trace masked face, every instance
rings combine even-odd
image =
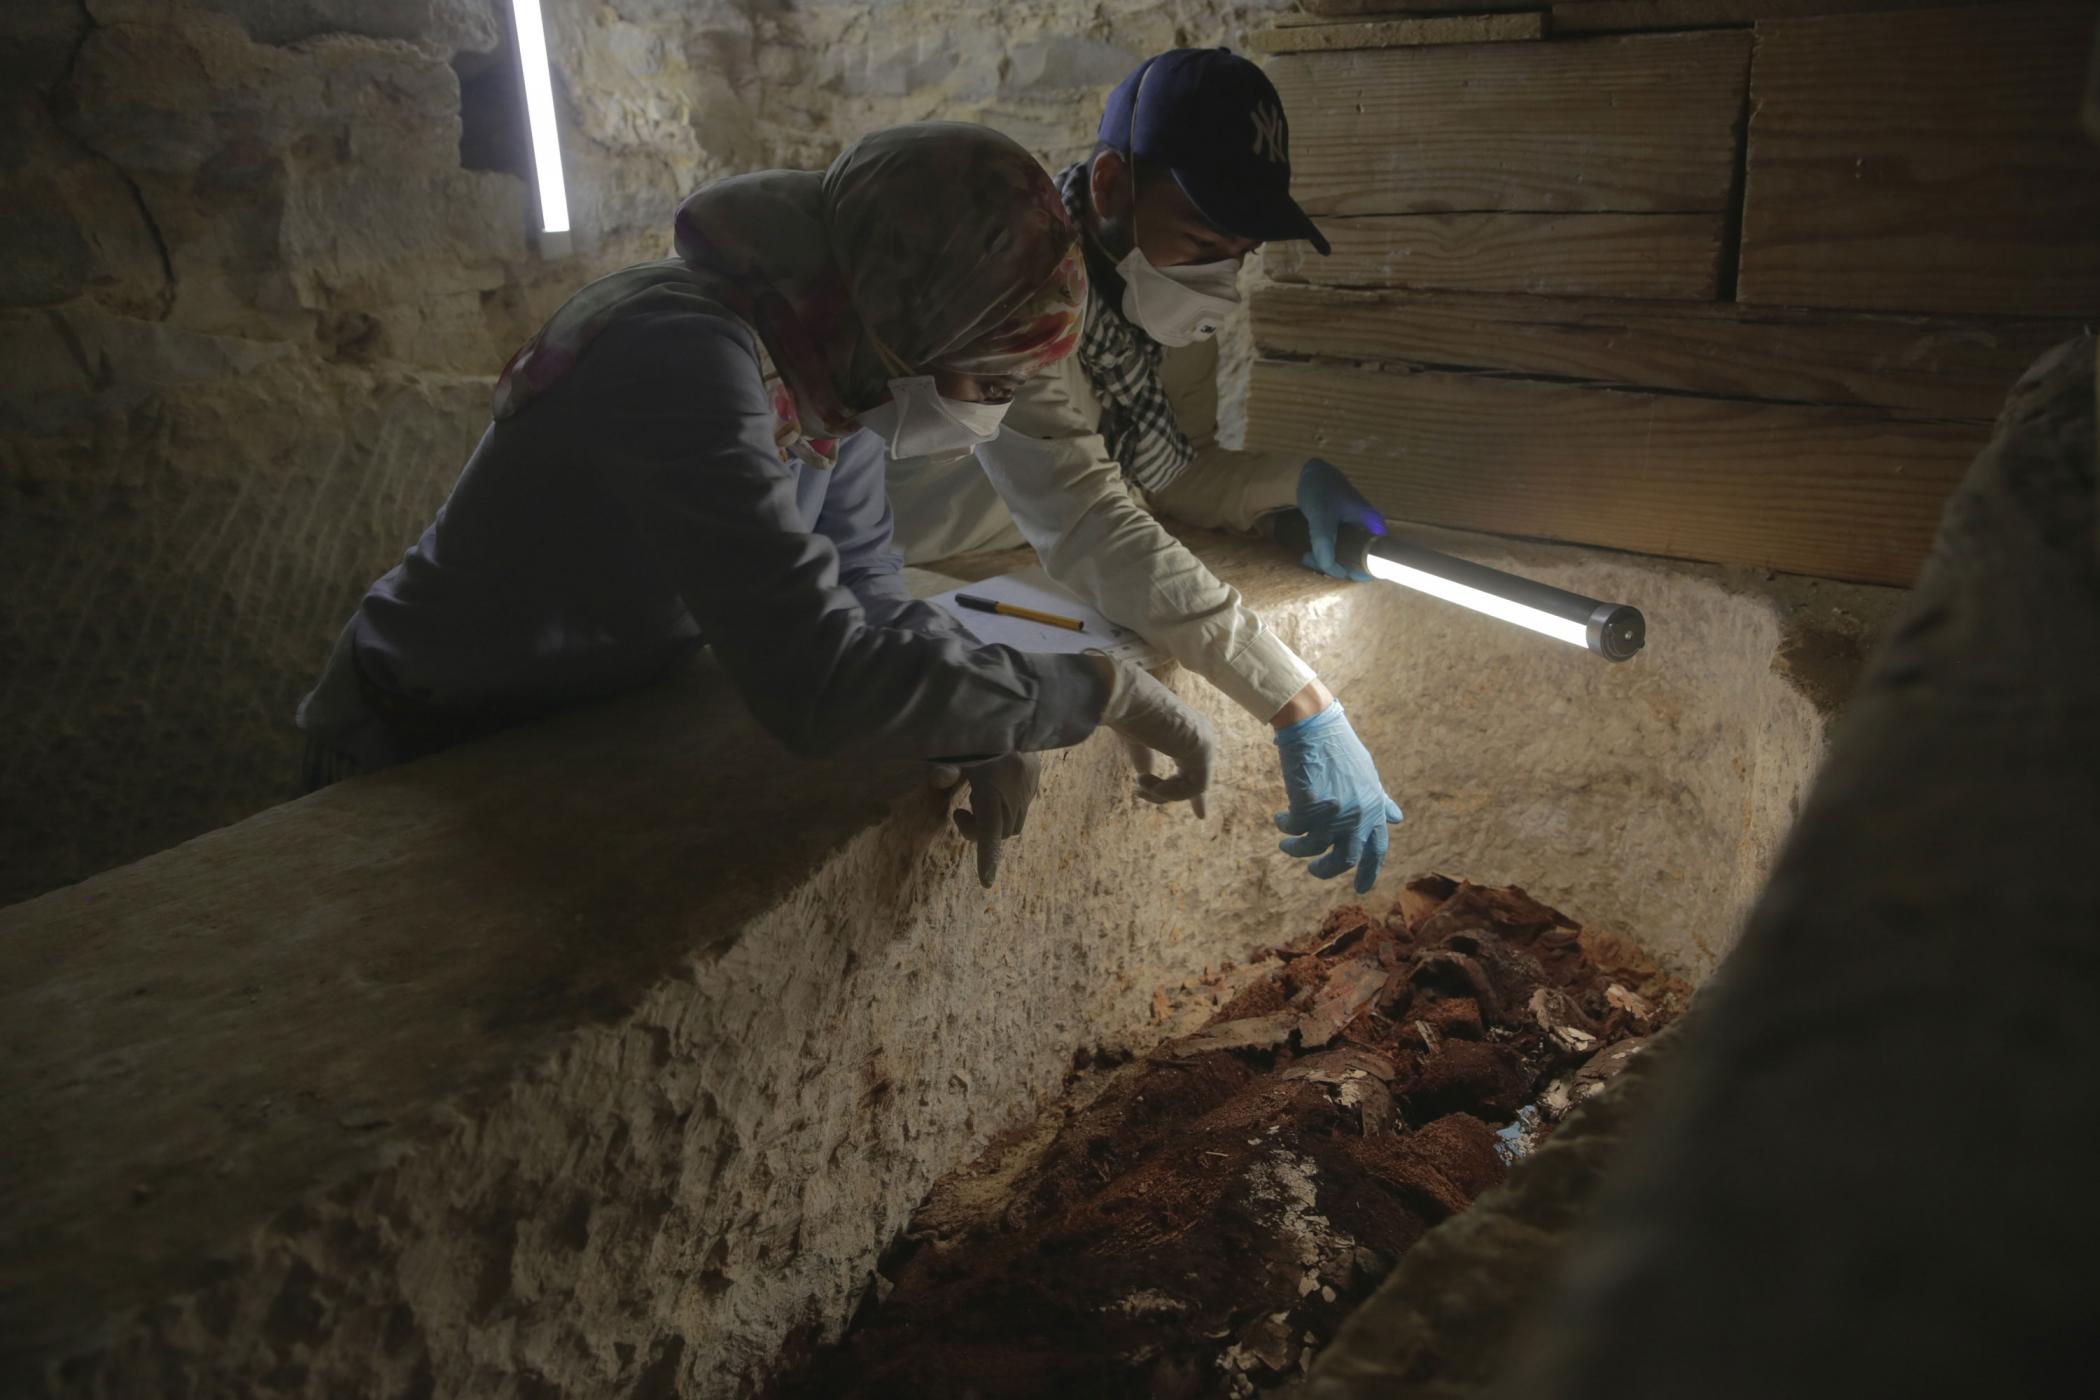
[[[1212,337],[1240,303],[1238,287],[1239,259],[1233,259],[1165,268],[1154,267],[1134,240],[1131,250],[1116,266],[1124,285],[1121,307],[1126,317],[1163,345],[1178,347]]]
[[[1105,220],[1104,235],[1116,241],[1127,236],[1130,248],[1115,265],[1124,287],[1120,306],[1126,318],[1163,345],[1179,347],[1214,336],[1240,303],[1238,280],[1239,256],[1193,261],[1207,247],[1219,252],[1243,251],[1254,246],[1252,240],[1237,240],[1210,227],[1189,199],[1172,185],[1159,187],[1180,208],[1171,210],[1164,229],[1154,229],[1174,265],[1156,265],[1145,254],[1139,227],[1143,206],[1135,160],[1125,159],[1122,164],[1127,215],[1125,220]],[[1131,138],[1126,148],[1134,151],[1137,116],[1150,73],[1148,68],[1133,99],[1130,116]]]
[[[961,451],[989,441],[997,436],[1010,402],[973,402],[941,397],[931,376],[919,375],[889,380],[890,401],[857,415],[861,425],[877,433],[887,444],[889,456],[895,460]]]

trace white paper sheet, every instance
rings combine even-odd
[[[927,599],[951,614],[984,644],[1001,644],[1027,651],[1074,654],[1094,649],[1144,667],[1160,665],[1167,657],[1137,634],[1111,622],[1052,581],[1040,566],[962,586]],[[1084,623],[1084,630],[1075,631],[1025,619],[967,609],[954,601],[958,592],[1077,619]]]

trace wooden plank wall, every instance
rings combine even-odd
[[[1394,517],[1865,581],[1908,584],[1924,554],[1943,498],[1982,442],[2003,393],[2036,355],[2100,316],[2100,150],[2079,133],[2080,96],[2100,0],[1565,0],[1557,5],[1428,0],[1302,0],[1304,15],[1261,42],[1290,117],[1295,192],[1336,245],[1331,258],[1296,243],[1269,248],[1253,313],[1258,359],[1248,413],[1251,444],[1335,459]]]
[[[1749,183],[1743,228],[1740,297],[1745,302],[1964,313],[2045,315],[2100,308],[2100,152],[2077,126],[2085,55],[2094,27],[2094,6],[2050,4],[1941,9],[1901,14],[1840,15],[1771,24],[1760,40],[1749,135]]]

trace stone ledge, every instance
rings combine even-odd
[[[781,755],[704,666],[676,684],[325,792],[0,914],[0,1103],[16,1130],[0,1163],[0,1388],[12,1393],[452,1393],[499,1389],[521,1376],[573,1391],[631,1389],[660,1376],[668,1394],[728,1395],[759,1372],[792,1326],[839,1326],[886,1243],[934,1179],[1056,1089],[1076,1047],[1146,1043],[1151,992],[1311,918],[1338,894],[1274,851],[1275,761],[1266,733],[1185,675],[1174,683],[1217,721],[1222,749],[1208,823],[1139,804],[1108,740],[1049,756],[1042,798],[989,896],[913,766],[816,766]],[[1437,534],[1436,543],[1648,610],[1651,650],[1622,667],[1385,586],[1342,587],[1283,563],[1266,546],[1205,537],[1198,548],[1342,694],[1410,814],[1396,842],[1396,873],[1436,866],[1523,884],[1574,914],[1636,934],[1677,971],[1710,969],[1820,747],[1823,717],[1773,668],[1787,625],[1754,584],[1699,567]]]

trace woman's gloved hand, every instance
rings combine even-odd
[[[1285,854],[1298,858],[1316,857],[1308,873],[1328,880],[1355,866],[1357,893],[1369,892],[1389,850],[1388,824],[1402,821],[1402,810],[1385,791],[1372,758],[1348,722],[1341,701],[1335,700],[1318,713],[1276,732],[1289,807],[1275,816],[1276,826],[1290,836],[1279,844]]]
[[[977,845],[977,874],[983,887],[992,888],[997,875],[1003,842],[1020,834],[1040,783],[1040,756],[1031,752],[1016,752],[960,767],[960,777],[969,781],[969,805],[953,814],[958,831]]]
[[[1181,701],[1143,669],[1096,654],[1094,658],[1110,681],[1110,693],[1100,723],[1122,736],[1130,745],[1161,753],[1174,762],[1176,770],[1172,776],[1160,776],[1140,768],[1139,794],[1148,801],[1163,804],[1187,800],[1198,817],[1204,816],[1203,795],[1208,785],[1214,740],[1208,719]]]
[[[1384,536],[1388,531],[1382,515],[1359,493],[1336,466],[1315,457],[1302,466],[1296,493],[1298,507],[1309,525],[1310,549],[1301,561],[1304,567],[1343,580],[1369,581],[1371,576],[1359,569],[1344,568],[1338,561],[1336,552],[1340,529],[1345,524],[1355,524],[1373,536]]]

